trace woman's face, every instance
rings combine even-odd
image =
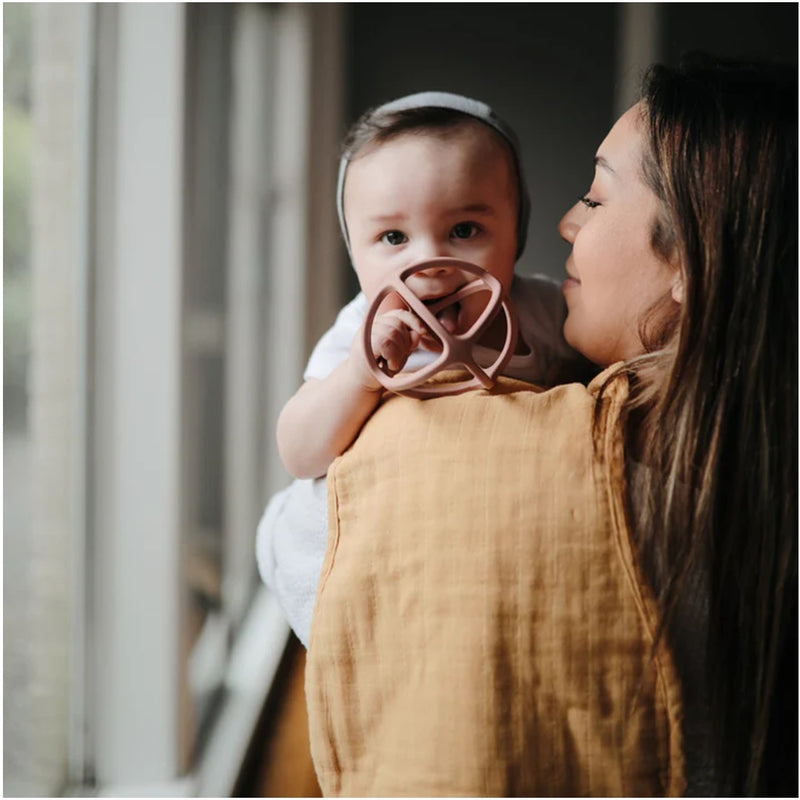
[[[672,296],[670,303],[679,298],[678,270],[653,251],[651,241],[653,226],[660,209],[659,200],[646,183],[642,171],[644,147],[640,105],[635,105],[619,119],[600,146],[596,154],[594,180],[587,195],[568,211],[559,224],[559,234],[573,247],[566,261],[567,278],[562,287],[568,309],[564,330],[565,339],[594,363],[604,366],[645,353],[640,336],[640,322],[657,301]]]

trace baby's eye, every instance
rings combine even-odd
[[[395,230],[391,230],[382,234],[381,239],[384,242],[392,246],[399,246],[407,241],[407,237],[401,231]]]
[[[589,209],[593,209],[601,205],[600,203],[591,199],[587,196],[581,196],[578,200],[582,203]]]
[[[453,227],[451,231],[452,236],[459,239],[469,239],[474,237],[478,233],[480,229],[478,225],[472,222],[460,222]]]

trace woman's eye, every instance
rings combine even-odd
[[[380,237],[382,241],[392,246],[397,246],[404,243],[407,239],[405,235],[400,231],[396,230],[392,230],[386,232]]]
[[[592,209],[597,207],[601,205],[599,202],[592,200],[587,196],[581,196],[579,199],[580,202],[584,204],[587,208]]]
[[[479,231],[479,227],[475,223],[469,222],[462,222],[457,224],[452,228],[451,235],[459,239],[469,239],[476,235]]]

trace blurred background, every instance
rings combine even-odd
[[[305,738],[301,651],[255,571],[254,528],[270,495],[289,483],[274,452],[273,431],[278,409],[299,384],[309,350],[356,288],[336,226],[334,193],[339,142],[347,126],[367,107],[416,90],[435,89],[469,94],[490,103],[519,132],[533,204],[529,244],[519,269],[561,277],[566,250],[554,230],[561,215],[589,185],[594,151],[617,115],[633,101],[643,66],[693,49],[798,63],[796,3],[340,4],[42,4],[3,3],[4,709],[4,796],[206,796],[315,794]]]

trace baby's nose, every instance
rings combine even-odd
[[[446,262],[438,263],[435,261],[424,268],[419,270],[416,274],[430,278],[444,277],[454,272],[456,268],[451,264]]]

